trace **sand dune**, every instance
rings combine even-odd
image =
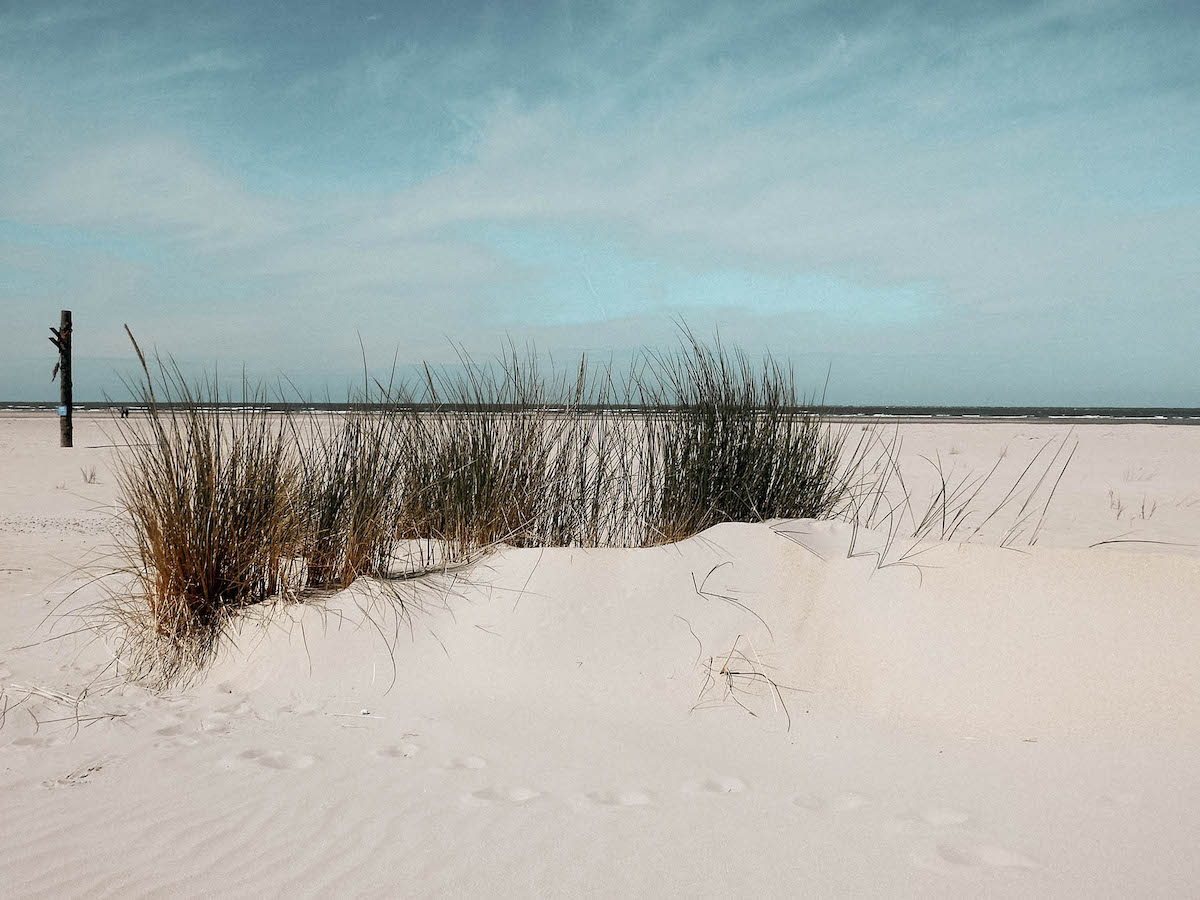
[[[369,587],[247,617],[230,649],[197,686],[157,695],[114,676],[110,651],[68,616],[100,596],[77,566],[103,564],[113,492],[98,421],[78,421],[75,452],[55,449],[53,420],[0,418],[0,679],[7,708],[0,734],[0,851],[4,896],[1039,896],[1062,897],[1194,896],[1200,873],[1200,656],[1200,429],[1162,426],[1087,426],[1037,545],[1006,548],[980,541],[899,545],[879,559],[887,534],[808,520],[718,526],[677,545],[643,550],[504,549],[473,569],[419,589],[407,617]],[[1063,436],[1061,425],[948,423],[905,426],[907,457],[938,452],[961,468],[987,468],[1001,449]],[[926,496],[930,477],[914,466],[913,495]],[[85,484],[80,467],[96,466],[98,484]]]

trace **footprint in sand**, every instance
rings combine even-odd
[[[684,784],[682,789],[684,793],[703,795],[719,795],[744,793],[747,789],[747,784],[739,778],[732,776],[716,776],[708,778],[689,781]]]
[[[7,745],[11,748],[23,750],[34,750],[47,748],[55,745],[60,742],[54,739],[42,737],[30,736],[17,737]]]
[[[165,738],[154,745],[159,749],[175,749],[193,747],[201,743],[200,738],[188,732],[192,730],[183,725],[174,725],[158,729],[155,733]]]
[[[244,718],[257,715],[252,705],[247,700],[243,699],[233,703],[218,707],[214,710],[218,713],[227,715],[232,718]]]
[[[482,757],[473,756],[458,757],[451,760],[448,764],[448,768],[459,770],[477,770],[487,767],[487,762]]]
[[[436,766],[430,769],[431,772],[443,774],[451,772],[459,772],[476,771],[486,768],[488,764],[486,760],[478,756],[471,755],[469,756],[455,757],[447,762],[442,766]]]
[[[489,804],[520,805],[542,796],[542,792],[523,786],[493,786],[471,793],[468,797],[475,801]]]
[[[233,730],[235,724],[238,720],[257,716],[252,706],[245,699],[240,701],[222,706],[204,714],[200,721],[200,730],[207,733],[225,734]]]
[[[198,724],[184,712],[171,712],[158,718],[158,727],[154,729],[154,734],[166,740],[156,742],[155,747],[162,749],[171,749],[196,746],[201,742],[201,734],[204,729],[202,722]]]
[[[963,811],[949,807],[933,807],[900,816],[892,823],[892,831],[903,834],[932,834],[945,829],[950,829],[964,825],[970,821],[970,815]]]
[[[221,734],[228,733],[232,728],[231,718],[228,714],[221,712],[214,712],[206,715],[201,719],[199,728],[202,732],[214,734]]]
[[[376,751],[376,755],[383,757],[396,759],[405,758],[413,758],[420,752],[421,748],[416,744],[409,742],[399,744],[386,746],[381,748]]]
[[[276,710],[276,717],[291,716],[299,716],[308,717],[314,715],[321,710],[318,705],[311,703],[298,703],[282,706]]]
[[[797,796],[793,800],[794,805],[815,812],[824,812],[847,813],[862,809],[870,805],[872,801],[868,796],[855,792],[843,792],[827,800],[814,794],[805,794]]]
[[[593,803],[601,806],[623,808],[646,806],[653,803],[653,798],[650,793],[637,789],[621,789],[610,791],[596,791],[586,794],[587,799]]]
[[[960,810],[947,807],[935,807],[918,812],[919,819],[932,827],[951,827],[965,824],[970,818],[969,814]]]
[[[247,749],[238,754],[232,759],[236,765],[255,764],[266,768],[283,771],[307,769],[314,764],[315,758],[305,754],[293,754],[285,751],[271,750]]]
[[[1037,863],[1023,855],[994,844],[982,843],[939,843],[936,848],[937,855],[943,860],[955,866],[968,867],[1017,868],[1037,868]]]

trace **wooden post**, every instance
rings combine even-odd
[[[60,446],[68,448],[73,446],[73,394],[71,356],[72,314],[70,310],[62,310],[59,329],[49,328],[54,336],[49,339],[59,350],[59,360],[56,364],[52,373],[52,382],[56,376],[60,376]]]

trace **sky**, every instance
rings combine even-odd
[[[0,400],[55,400],[48,326],[73,309],[77,399],[120,398],[134,357],[122,326],[193,374],[215,369],[338,397],[361,377],[363,355],[373,370],[454,359],[454,343],[484,359],[510,339],[552,356],[624,361],[638,346],[671,347],[681,320],[699,334],[792,361],[801,384],[838,403],[908,404],[1200,406],[1200,3],[1061,2],[537,2],[159,2],[0,0]]]

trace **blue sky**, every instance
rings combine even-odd
[[[552,3],[0,2],[0,399],[53,399],[48,328],[65,306],[76,313],[76,396],[115,394],[131,359],[121,324],[197,373],[213,365],[340,396],[359,366],[359,334],[372,364],[451,359],[450,339],[485,357],[508,335],[561,357],[584,351],[621,360],[638,344],[669,345],[680,316],[700,333],[793,359],[804,387],[819,387],[831,365],[828,399],[842,403],[1200,405],[1200,5],[1090,1],[1034,3]]]

